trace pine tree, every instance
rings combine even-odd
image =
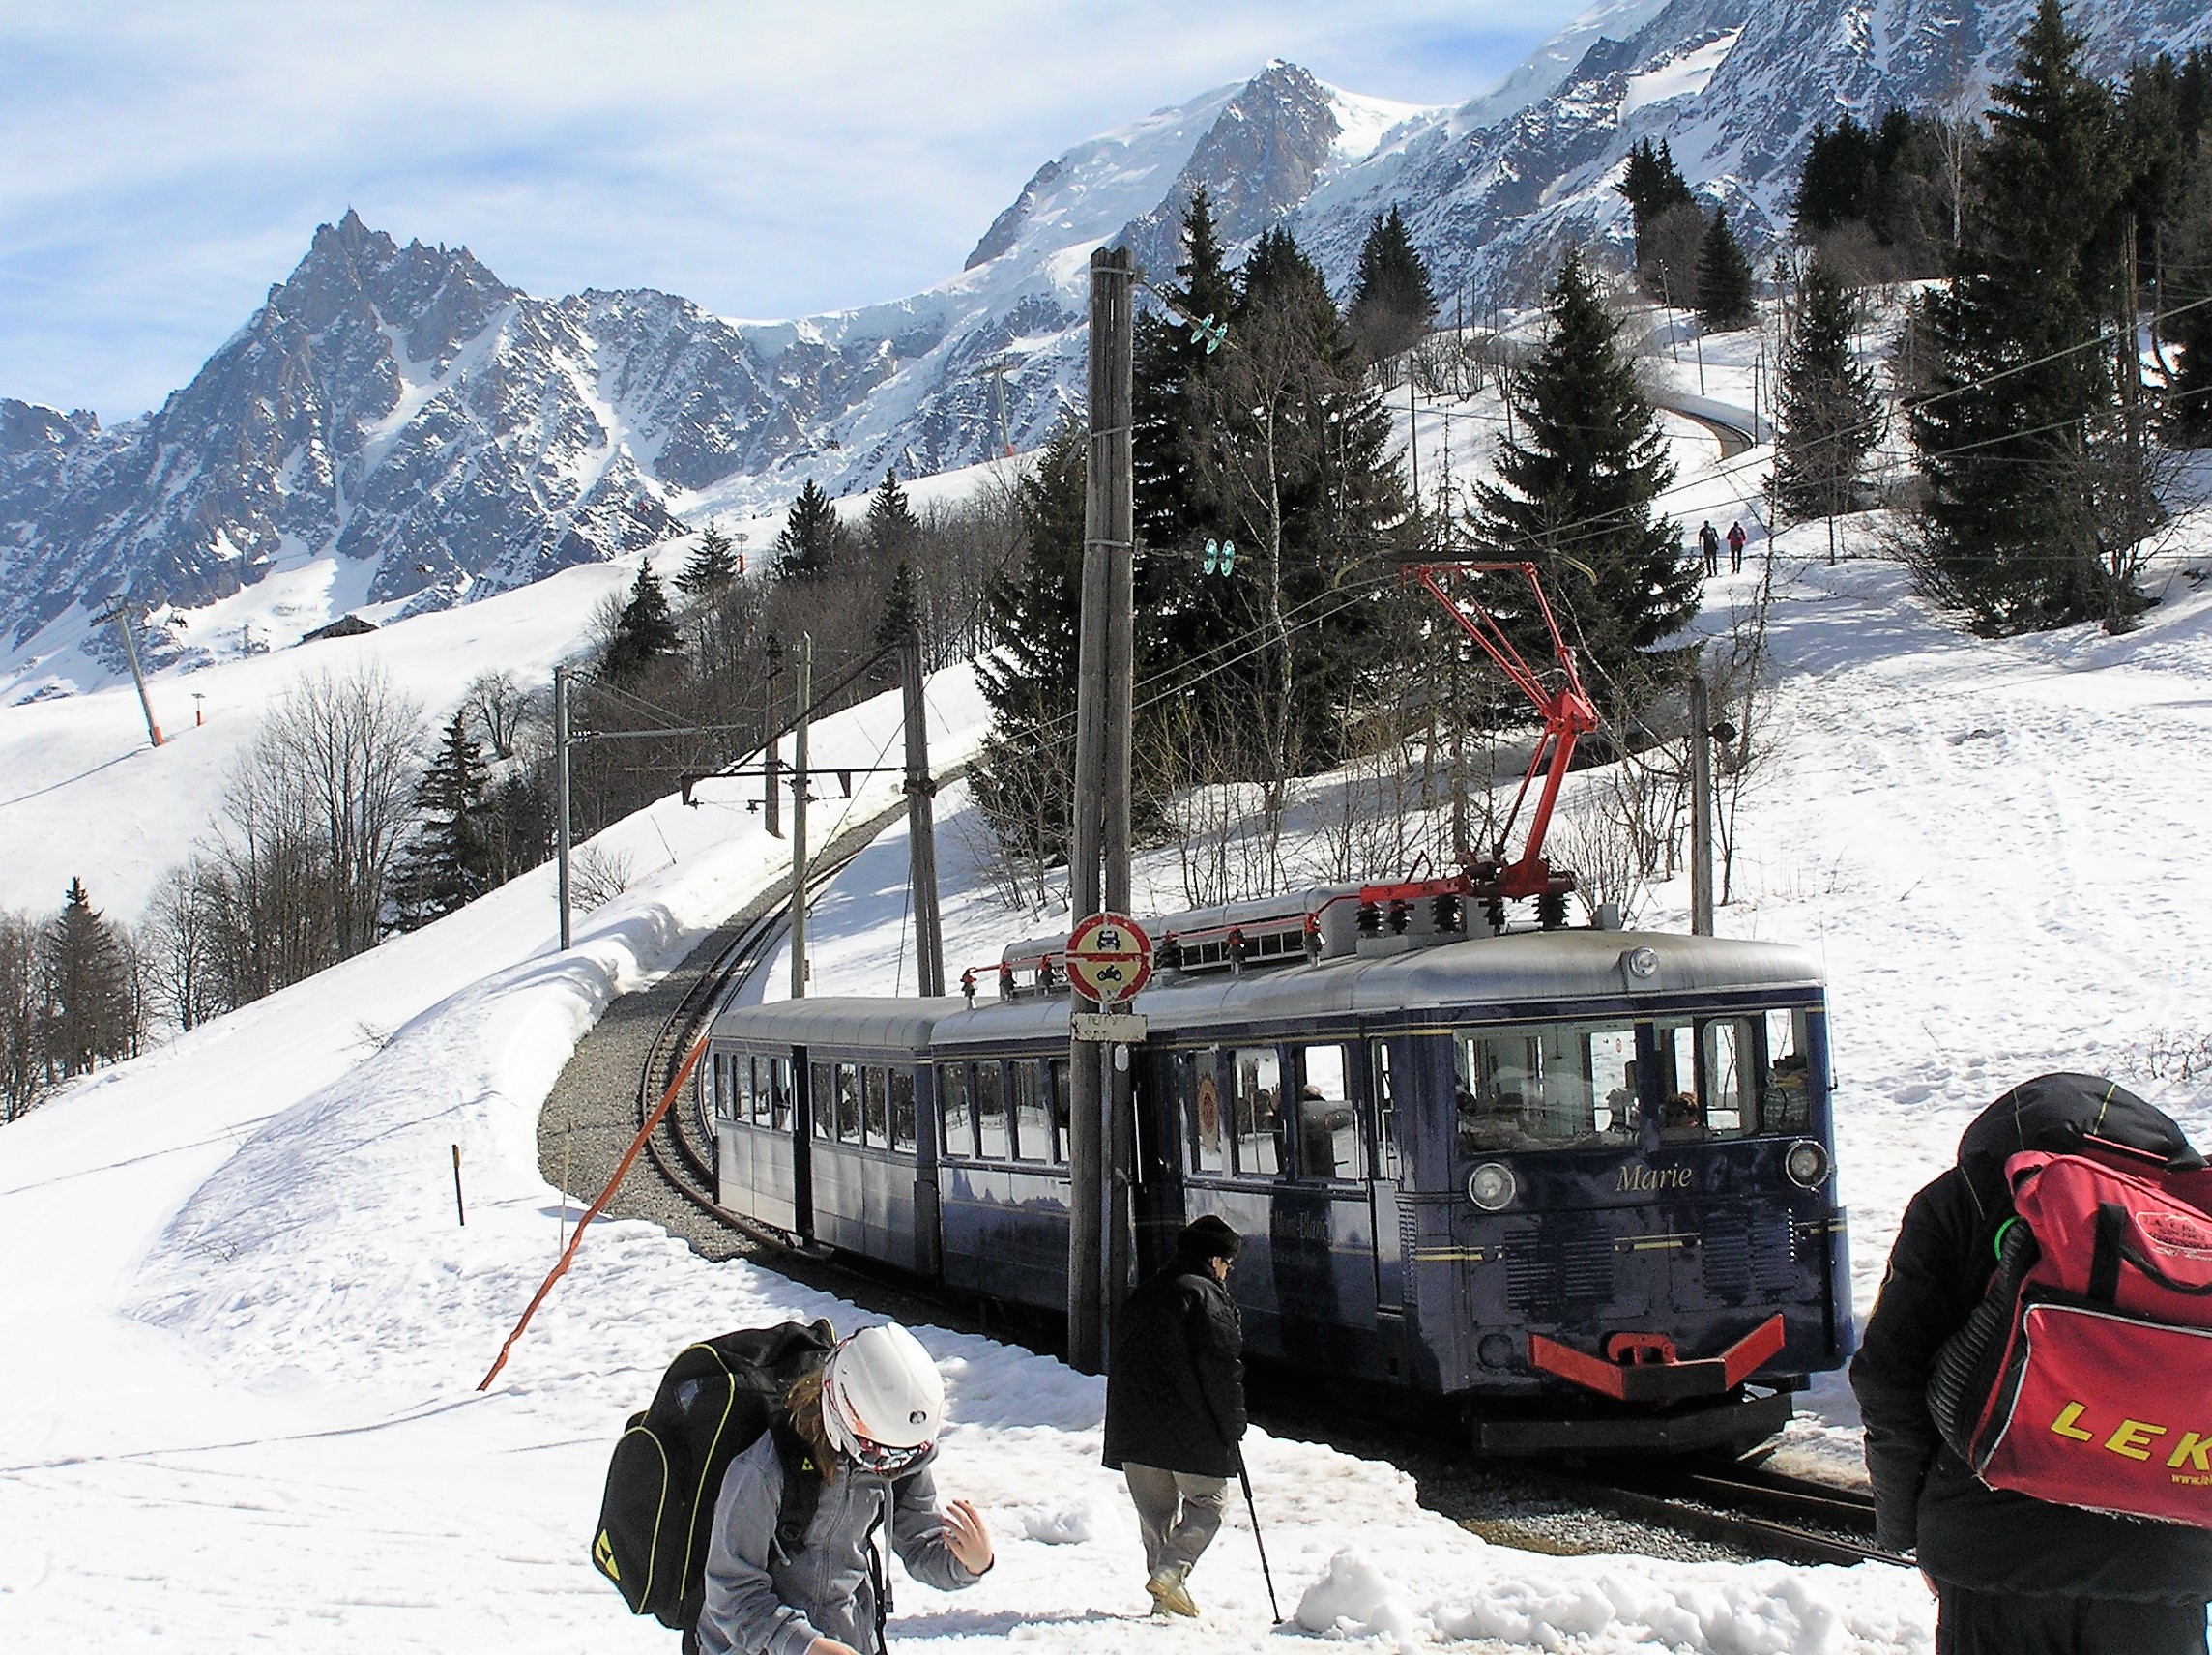
[[[1140,542],[1158,548],[1180,548],[1216,527],[1205,518],[1198,490],[1193,483],[1186,403],[1193,384],[1220,363],[1218,354],[1209,354],[1190,324],[1203,319],[1226,327],[1235,304],[1235,285],[1225,267],[1206,189],[1196,187],[1182,216],[1184,259],[1176,269],[1182,285],[1163,288],[1171,312],[1145,311],[1136,318],[1133,385],[1133,447],[1136,516]]]
[[[1614,189],[1628,200],[1641,254],[1644,234],[1659,218],[1674,207],[1694,205],[1694,199],[1664,140],[1655,145],[1648,136],[1630,149],[1622,178]]]
[[[45,1043],[46,1062],[65,1078],[87,1073],[99,1064],[120,1060],[134,1051],[138,1030],[132,1012],[129,961],[122,937],[92,905],[82,880],[72,878],[60,914],[49,923],[44,941],[41,963],[50,1008]]]
[[[448,725],[438,754],[425,770],[416,792],[416,804],[423,819],[397,877],[398,928],[409,931],[457,910],[497,884],[495,859],[485,819],[486,769],[478,745],[468,732],[465,712],[457,711]]]
[[[1756,315],[1751,265],[1728,221],[1726,208],[1717,208],[1702,245],[1699,257],[1698,308],[1702,325],[1710,332],[1727,331],[1748,325]]]
[[[1414,247],[1396,203],[1386,215],[1376,214],[1362,247],[1346,324],[1353,338],[1369,361],[1380,362],[1411,347],[1424,336],[1437,308],[1425,261]]]
[[[1912,431],[1927,482],[1925,585],[1964,609],[1978,631],[2003,633],[2097,619],[2120,625],[2142,605],[2133,582],[2142,495],[2117,433],[2110,350],[2082,349],[2109,334],[2118,262],[2110,234],[2124,181],[2113,158],[2110,93],[2081,68],[2082,39],[2068,28],[2060,0],[2045,0],[2022,43],[2015,80],[1994,89],[1991,139],[1980,155],[1978,197],[1954,280],[1926,301],[1922,316],[1935,358],[1930,394],[1912,403]]]
[[[879,652],[900,648],[910,634],[919,630],[922,615],[922,599],[912,563],[902,557],[897,565],[886,594],[882,613],[872,636],[872,648]]]
[[[2168,431],[2174,443],[2193,448],[2212,447],[2212,137],[2200,138],[2191,183],[2166,238],[2164,304],[2171,314],[2164,330],[2180,354],[2176,371],[2167,390],[2164,406]]]
[[[728,588],[739,576],[739,566],[733,543],[715,523],[710,522],[686,566],[677,578],[678,588],[694,600],[710,599]]]
[[[1220,582],[1225,629],[1205,640],[1187,707],[1209,740],[1244,742],[1234,761],[1279,791],[1287,776],[1335,762],[1355,688],[1385,670],[1378,653],[1359,642],[1378,615],[1377,606],[1335,595],[1382,574],[1410,514],[1388,415],[1363,370],[1319,272],[1286,228],[1263,233],[1239,272],[1230,335],[1238,343],[1194,390],[1187,407],[1195,474],[1208,517],[1239,548],[1232,580]],[[1242,633],[1264,646],[1225,666],[1223,645]],[[1184,578],[1206,585],[1192,558]]]
[[[1776,447],[1775,491],[1785,510],[1801,519],[1834,516],[1849,509],[1865,457],[1881,434],[1880,406],[1873,371],[1854,357],[1851,340],[1859,319],[1859,303],[1855,294],[1817,255],[1806,267],[1800,288],[1799,314],[1783,357],[1780,392],[1782,420]]]
[[[828,573],[835,561],[841,531],[834,506],[828,495],[810,478],[790,508],[786,523],[777,539],[777,574],[779,579],[812,579]]]
[[[661,581],[653,573],[649,558],[642,563],[627,604],[619,618],[604,656],[604,669],[610,677],[619,679],[637,675],[655,661],[677,653],[682,643]]]
[[[1679,528],[1655,508],[1674,476],[1657,416],[1638,387],[1633,361],[1620,346],[1615,324],[1578,252],[1568,250],[1549,298],[1550,334],[1540,354],[1508,383],[1518,418],[1515,433],[1499,439],[1496,483],[1478,487],[1469,526],[1490,558],[1535,564],[1568,644],[1575,647],[1592,696],[1622,711],[1644,702],[1664,666],[1643,653],[1694,619],[1698,605],[1698,571],[1681,548]],[[1541,659],[1550,648],[1532,607],[1505,582],[1492,582],[1484,597],[1528,652]]]
[[[921,526],[893,470],[887,469],[884,479],[871,496],[865,522],[870,548],[880,559],[889,561],[908,556],[920,537]]]
[[[1086,436],[1072,421],[1057,431],[1018,488],[1025,553],[1017,568],[999,575],[987,593],[987,614],[994,653],[977,662],[977,679],[994,718],[975,769],[975,794],[1002,845],[1039,868],[1064,861],[1069,852],[1086,492]]]

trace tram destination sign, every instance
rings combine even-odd
[[[1134,997],[1149,979],[1152,967],[1152,944],[1145,930],[1128,916],[1103,912],[1084,917],[1070,935],[1064,956],[1065,969],[1072,985],[1103,1006],[1111,1006]]]

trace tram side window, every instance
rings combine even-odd
[[[939,1103],[943,1153],[947,1156],[973,1157],[975,1152],[971,1105],[968,1068],[964,1062],[939,1065]]]
[[[742,1057],[735,1060],[739,1073],[740,1116],[757,1125],[766,1126],[771,1123],[771,1102],[770,1080],[772,1070],[772,1060],[763,1057]]]
[[[727,1057],[721,1054],[715,1054],[709,1068],[702,1071],[700,1084],[710,1112],[717,1122],[725,1118],[728,1092],[726,1084]]]
[[[888,1104],[887,1073],[883,1067],[870,1065],[862,1070],[862,1142],[871,1147],[884,1147],[888,1145]]]
[[[1039,1064],[1033,1060],[1018,1060],[1006,1065],[1011,1090],[1015,1151],[1024,1161],[1048,1162],[1054,1158],[1052,1126],[1039,1087]]]
[[[1373,1093],[1375,1101],[1378,1156],[1381,1164],[1381,1176],[1396,1180],[1401,1175],[1400,1155],[1389,1045],[1382,1039],[1372,1043],[1373,1062]]]
[[[1055,1059],[1049,1063],[1050,1102],[1053,1139],[1052,1159],[1063,1165],[1067,1157],[1067,1143],[1071,1107],[1071,1078],[1070,1060]]]
[[[1209,1049],[1176,1053],[1174,1070],[1178,1108],[1186,1127],[1190,1171],[1195,1174],[1221,1174],[1228,1171],[1223,1111],[1216,1070],[1216,1052]]]
[[[1339,1044],[1303,1047],[1298,1054],[1299,1083],[1296,1118],[1300,1176],[1310,1178],[1363,1179],[1367,1176],[1362,1143],[1346,1082],[1346,1048]]]
[[[912,1152],[917,1147],[915,1078],[913,1071],[894,1067],[888,1073],[890,1143],[892,1148]]]
[[[995,1060],[975,1063],[975,1113],[978,1153],[984,1158],[1005,1158],[1008,1154],[1006,1105],[1003,1085],[1002,1064]]]
[[[835,1115],[835,1065],[828,1062],[812,1062],[810,1066],[810,1105],[813,1134],[816,1138],[828,1140],[833,1137]]]
[[[1636,1109],[1633,1027],[1628,1023],[1556,1023],[1462,1031],[1454,1038],[1457,1136],[1461,1153],[1617,1143],[1633,1130]]]
[[[771,1060],[760,1060],[769,1063],[769,1085],[772,1127],[779,1132],[791,1130],[794,1101],[792,1060],[786,1058],[776,1058]]]
[[[1281,1171],[1279,1139],[1281,1086],[1279,1058],[1274,1048],[1237,1049],[1234,1055],[1236,1163],[1237,1172],[1249,1176],[1276,1176]]]

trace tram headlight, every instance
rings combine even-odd
[[[1468,1196],[1474,1205],[1485,1211],[1499,1211],[1511,1204],[1517,1192],[1517,1181],[1510,1168],[1501,1163],[1492,1162],[1475,1167],[1469,1176],[1467,1186]]]
[[[1800,1141],[1790,1147],[1785,1160],[1785,1172],[1793,1182],[1807,1189],[1815,1189],[1824,1180],[1828,1168],[1828,1157],[1822,1146],[1811,1141]]]

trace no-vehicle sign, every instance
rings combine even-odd
[[[1133,997],[1150,976],[1153,947],[1145,930],[1126,915],[1105,913],[1086,916],[1070,935],[1064,957],[1067,975],[1075,987],[1102,1004],[1111,1004]]]

